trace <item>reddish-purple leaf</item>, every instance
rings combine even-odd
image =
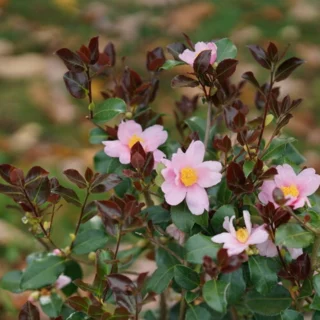
[[[0,175],[7,183],[12,184],[11,180],[10,179],[10,174],[12,170],[16,169],[15,167],[8,164],[4,164],[0,165]]]
[[[39,179],[35,179],[28,183],[25,187],[26,193],[27,193],[29,198],[32,202],[37,204],[40,205],[45,203],[48,199],[50,195],[50,182],[47,176],[44,177]]]
[[[193,67],[196,74],[200,74],[201,75],[207,72],[210,65],[211,55],[212,51],[210,50],[205,50],[201,52],[200,52],[193,64]]]
[[[106,192],[112,189],[119,184],[122,180],[118,175],[114,174],[98,174],[93,180],[91,186],[91,192],[93,193],[97,193]]]
[[[259,46],[257,45],[250,45],[246,46],[248,47],[252,55],[257,62],[263,67],[269,70],[271,69],[271,63],[269,59],[265,50]]]
[[[276,46],[273,42],[270,42],[267,49],[267,53],[269,60],[275,63],[278,62],[278,50]]]
[[[90,302],[89,298],[85,297],[75,296],[71,296],[73,297],[69,297],[66,301],[67,306],[68,305],[75,310],[78,311],[86,313],[88,312],[88,309],[91,303]]]
[[[81,203],[78,196],[77,195],[74,190],[67,188],[66,188],[62,186],[59,186],[55,188],[51,191],[55,194],[57,194],[64,198],[68,203],[71,203],[79,207],[81,207]]]
[[[85,172],[85,178],[88,183],[91,183],[93,176],[93,172],[91,168],[87,167],[87,168]]]
[[[69,71],[77,73],[79,72],[83,72],[85,70],[85,66],[83,62],[79,56],[77,54],[66,48],[59,49],[56,53],[62,60],[68,69]]]
[[[177,75],[171,80],[171,84],[172,88],[189,87],[195,87],[199,86],[199,81],[190,77],[183,75]]]
[[[213,142],[213,146],[214,148],[219,150],[225,153],[226,153],[230,150],[232,145],[231,142],[230,138],[226,135],[221,139],[219,138],[215,138]]]
[[[148,51],[147,53],[147,57],[146,66],[149,71],[158,71],[161,66],[165,63],[166,59],[164,55],[163,49],[160,47],[158,47],[151,51]]]
[[[25,185],[26,185],[37,180],[48,176],[50,174],[46,170],[39,166],[34,166],[36,167],[32,167],[28,172],[25,178]]]
[[[168,52],[173,56],[175,60],[182,60],[179,57],[179,56],[183,51],[187,49],[187,47],[182,43],[171,43],[173,44],[169,44],[167,47]]]
[[[109,200],[102,200],[100,201],[96,201],[97,206],[100,213],[103,217],[104,215],[112,219],[118,219],[122,217],[122,211],[118,204],[116,202]]]
[[[87,183],[85,179],[77,170],[73,169],[68,169],[63,172],[68,179],[70,181],[75,184],[80,188],[83,189],[87,187]]]
[[[23,171],[22,170],[18,168],[14,168],[14,169],[10,171],[10,179],[12,184],[15,185],[19,186],[23,186],[25,182],[24,175]]]
[[[76,73],[69,71],[65,73],[63,78],[65,83],[66,87],[71,95],[75,98],[80,99],[86,98],[88,90],[89,85],[87,76],[84,72],[78,73]]]
[[[108,56],[110,65],[113,66],[115,65],[116,61],[116,56],[115,49],[113,43],[109,42],[104,49],[104,53]]]
[[[99,38],[98,36],[96,37],[91,38],[89,43],[88,47],[90,51],[90,64],[94,64],[98,61],[99,57]]]
[[[232,59],[225,59],[218,64],[216,71],[218,80],[221,82],[222,82],[228,78],[235,72],[237,64],[238,64],[238,60]]]
[[[90,63],[90,52],[89,48],[83,45],[82,45],[77,53],[83,62],[87,65]]]
[[[22,308],[19,314],[19,320],[40,320],[40,314],[36,306],[34,306],[31,302],[27,301],[22,307]]]
[[[192,41],[188,35],[184,33],[183,34],[184,38],[185,38],[187,43],[192,50],[195,50],[194,45]]]
[[[260,89],[260,87],[259,83],[252,72],[247,72],[242,75],[242,78],[249,82],[258,89]]]
[[[277,68],[275,76],[275,81],[277,81],[278,82],[283,80],[290,76],[291,73],[298,67],[304,63],[304,62],[305,61],[295,57],[291,57],[293,58],[290,58],[285,61]]]

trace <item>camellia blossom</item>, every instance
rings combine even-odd
[[[251,245],[263,243],[268,239],[269,235],[265,229],[263,225],[256,228],[252,228],[251,218],[249,212],[244,209],[243,214],[246,228],[238,228],[236,232],[233,222],[236,216],[232,216],[230,220],[229,217],[225,217],[223,225],[224,229],[228,232],[221,233],[211,238],[212,241],[216,243],[224,243],[223,248],[228,249],[228,255],[230,256],[239,254],[245,250]]]
[[[207,193],[205,189],[214,186],[220,182],[222,176],[220,172],[222,168],[221,162],[215,161],[203,161],[205,153],[205,145],[200,141],[192,141],[189,147],[185,153],[180,149],[172,156],[172,160],[163,159],[162,161],[166,167],[161,173],[165,180],[161,186],[161,188],[164,193],[166,202],[169,204],[174,206],[180,204],[185,198],[188,207],[192,214],[197,215],[201,215],[205,210],[209,211],[209,201]]]
[[[157,148],[167,140],[168,134],[167,132],[163,130],[163,126],[159,125],[154,125],[144,130],[143,131],[141,125],[132,120],[124,121],[120,123],[117,134],[118,140],[112,141],[102,141],[105,146],[104,151],[108,156],[113,157],[117,157],[122,164],[129,164],[131,159],[131,148],[139,141],[145,152],[152,152],[154,157],[155,164],[159,163],[165,154]]]
[[[210,64],[212,64],[216,61],[217,55],[217,47],[215,43],[213,42],[206,43],[204,42],[199,42],[195,44],[195,51],[194,51],[187,49],[182,52],[184,53],[179,54],[179,58],[183,61],[192,66],[195,60],[199,54],[203,51],[207,50],[211,50],[211,55]]]
[[[269,257],[274,257],[278,255],[277,249],[276,246],[273,241],[269,238],[268,239],[268,240],[262,243],[256,245],[257,249],[259,250],[259,254],[262,256]],[[287,249],[290,254],[292,258],[292,259],[296,259],[298,257],[302,254],[303,254],[303,250],[300,248],[287,248]]]
[[[295,209],[302,207],[307,203],[311,207],[308,196],[312,195],[319,187],[320,183],[320,175],[316,174],[315,170],[311,168],[305,169],[301,171],[298,175],[296,174],[291,166],[287,164],[276,166],[276,168],[278,173],[274,176],[274,180],[264,181],[264,182],[261,188],[261,191],[258,196],[261,202],[265,204],[272,202],[276,208],[279,207],[274,201],[273,196],[273,192],[275,188],[281,189],[287,201],[286,205],[291,206]]]
[[[71,283],[72,279],[69,277],[62,274],[62,275],[59,276],[55,283],[55,285],[57,289],[61,289],[65,287],[66,286]]]

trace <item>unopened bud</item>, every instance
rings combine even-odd
[[[34,302],[38,300],[40,296],[40,292],[39,291],[35,291],[31,293],[28,299],[29,301]]]
[[[43,224],[44,229],[48,230],[50,227],[51,223],[49,221],[45,221]]]
[[[218,63],[216,62],[214,63],[212,64],[214,65],[212,65],[214,69],[216,69],[218,65]]]
[[[274,117],[272,114],[268,114],[266,117],[265,122],[265,126],[267,126],[273,121]]]
[[[75,234],[71,233],[70,232],[69,236],[72,241],[74,241],[76,237]]]
[[[125,118],[128,119],[132,119],[133,115],[132,112],[126,112],[125,114]]]
[[[23,216],[21,220],[23,224],[28,224],[29,220],[26,216]]]
[[[140,239],[136,244],[135,246],[139,248],[143,248],[147,246],[148,242],[148,241],[144,239]]]
[[[91,102],[88,107],[89,110],[92,111],[95,109],[95,105],[94,102]]]
[[[69,246],[68,246],[62,250],[65,254],[65,255],[69,255],[71,252],[71,250]]]
[[[95,261],[96,259],[96,253],[94,252],[90,252],[88,255],[88,259],[91,261]]]

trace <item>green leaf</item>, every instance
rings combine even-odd
[[[217,58],[216,62],[219,62],[225,59],[230,58],[232,59],[236,57],[237,55],[237,49],[235,45],[233,44],[231,40],[227,38],[223,38],[215,42],[215,43],[217,47]]]
[[[98,276],[102,279],[105,279],[105,276],[109,275],[111,271],[112,267],[112,266],[109,262],[109,264],[105,261],[110,260],[111,260],[114,258],[112,252],[105,250],[98,250],[96,254],[96,272]]]
[[[106,245],[108,239],[106,234],[103,230],[99,229],[96,230],[90,229],[82,232],[78,234],[74,242],[74,246],[73,247],[72,252],[79,255],[84,254],[91,253],[89,252],[95,251],[102,248]]]
[[[207,255],[208,256],[214,259],[216,258],[217,253],[221,246],[211,241],[211,237],[205,236],[201,234],[196,234],[189,238],[186,243],[185,247],[186,253],[186,260],[191,263],[202,264],[203,260],[203,257]]]
[[[5,290],[15,293],[19,293],[23,291],[20,289],[20,285],[22,274],[23,274],[22,271],[18,270],[14,270],[5,274],[2,278],[0,282],[0,287]]]
[[[169,267],[165,266],[160,266],[152,275],[148,280],[146,286],[146,290],[148,291],[152,291],[159,294],[163,292],[168,286],[170,282],[174,276],[174,271],[175,267],[173,266]]]
[[[163,248],[159,247],[156,251],[156,261],[158,266],[160,266],[164,265],[168,267],[174,266],[180,263],[178,259]],[[176,253],[176,254],[182,258],[183,252],[183,248],[176,243],[172,242],[174,243],[170,243],[167,245],[169,249]]]
[[[220,313],[224,313],[226,312],[227,304],[227,292],[230,285],[230,284],[220,280],[216,280],[212,279],[214,280],[207,281],[204,286],[203,289],[203,295],[204,299],[211,308],[216,311]]]
[[[108,137],[107,133],[103,130],[99,128],[94,128],[90,130],[89,137],[89,142],[92,144],[100,144],[103,142],[101,141],[106,141]]]
[[[161,68],[160,66],[160,70],[169,70],[175,67],[175,66],[184,65],[185,63],[181,61],[171,60],[166,60],[166,61],[162,66]]]
[[[187,303],[191,303],[193,301],[197,298],[199,297],[200,293],[199,291],[195,292],[189,291],[187,291],[185,295],[185,299]]]
[[[295,141],[295,139],[293,138],[277,138],[273,139],[269,147],[261,159],[265,161],[268,160],[274,159],[274,158],[278,159],[280,158],[279,155],[280,154],[282,153],[283,149],[286,145]]]
[[[80,312],[75,312],[71,314],[66,320],[87,320],[88,318],[84,313]]]
[[[231,217],[236,215],[234,206],[232,205],[223,205],[215,212],[211,220],[211,225],[216,233],[226,232],[225,231],[223,227],[224,218],[227,217],[231,218]]]
[[[185,320],[217,320],[221,318],[219,317],[213,317],[212,313],[205,307],[202,305],[192,306],[194,305],[189,305],[189,307],[186,314]]]
[[[209,223],[209,215],[207,211],[206,210],[203,214],[199,215],[193,215],[193,218],[194,222],[204,228],[207,228]]]
[[[313,320],[320,320],[320,312],[319,311],[315,311],[317,312],[314,312],[312,319]]]
[[[171,214],[172,220],[176,227],[180,230],[187,233],[191,233],[190,232],[195,223],[194,218],[187,205],[185,202],[182,203],[176,206],[172,206],[171,209]]]
[[[281,320],[303,320],[304,318],[303,314],[300,313],[294,310],[285,310],[285,311],[281,313]]]
[[[103,123],[109,121],[118,115],[126,112],[126,104],[122,99],[116,98],[110,98],[96,105],[94,113],[93,121],[96,123]]]
[[[313,285],[316,292],[320,297],[320,274],[316,274],[318,275],[313,276]]]
[[[243,272],[241,268],[240,268],[235,271],[226,274],[222,274],[219,279],[227,283],[230,283],[230,286],[227,292],[227,300],[228,304],[233,304],[237,302],[242,297],[244,292],[246,288],[246,284],[243,276]]]
[[[300,165],[306,161],[306,159],[295,147],[292,143],[290,143],[286,145],[283,151],[283,153],[284,157],[282,157],[283,161],[282,163],[289,163],[297,165]]]
[[[307,247],[313,242],[314,236],[313,234],[309,232],[304,229],[298,224],[290,223],[291,224],[286,224],[282,225],[276,230],[275,241],[277,245],[283,245],[289,248],[303,248]]]
[[[196,132],[200,135],[199,136],[200,140],[204,141],[205,133],[206,123],[204,119],[196,116],[193,116],[186,120],[185,121],[185,122],[191,130],[191,131]]]
[[[59,295],[55,293],[53,293],[49,296],[45,295],[41,296],[39,300],[40,302],[41,307],[43,311],[48,317],[53,318],[57,317],[61,314],[60,313],[63,303],[63,301]]]
[[[81,267],[78,262],[77,262],[73,260],[68,260],[65,262],[65,266],[64,275],[69,277],[72,281],[77,279],[81,279],[83,277],[83,273]],[[77,290],[77,286],[73,283],[69,283],[68,285],[62,288],[62,293],[63,291],[64,295],[69,296],[76,292]]]
[[[279,270],[278,265],[273,259],[260,256],[251,256],[249,259],[249,264],[250,276],[252,283],[257,291],[262,294],[266,294],[271,291],[272,288],[277,284],[278,280],[277,273]]]
[[[176,265],[174,269],[174,279],[178,285],[182,288],[189,290],[192,290],[198,287],[200,283],[200,278],[198,273],[194,271],[190,268],[183,265]]]
[[[122,174],[122,170],[126,167],[120,163],[118,158],[113,158],[106,155],[103,150],[102,150],[95,154],[94,159],[94,165],[96,170],[101,173],[113,173]]]
[[[152,220],[153,224],[157,224],[166,223],[170,222],[171,218],[170,216],[170,212],[162,207],[163,206],[157,205],[159,206],[151,206],[141,211],[141,214],[144,214],[148,216],[148,220]]]
[[[251,311],[259,314],[269,316],[276,315],[290,307],[292,300],[289,292],[283,287],[278,285],[271,290],[267,295],[262,295],[256,291],[252,290],[246,296],[245,300],[246,304]]]
[[[245,176],[246,177],[250,176],[249,175],[252,171],[255,165],[255,162],[250,160],[246,161],[245,160],[243,167],[243,169]]]
[[[310,308],[314,310],[320,311],[320,296],[317,294],[316,294],[313,299],[312,303],[310,304]]]
[[[65,267],[65,263],[64,259],[58,256],[52,256],[48,256],[44,258],[35,260],[27,267],[22,276],[20,286],[24,290],[31,289],[38,289],[51,284],[55,283],[60,274],[64,272]]]

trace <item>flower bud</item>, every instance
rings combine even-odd
[[[33,302],[37,301],[38,300],[40,296],[40,292],[39,291],[35,291],[31,293],[28,299],[28,301]]]
[[[70,237],[72,241],[74,241],[76,237],[75,234],[71,233],[70,232],[69,237]]]
[[[95,105],[94,102],[91,102],[88,107],[89,110],[92,111],[95,109]]]
[[[96,259],[96,253],[94,252],[90,252],[88,255],[88,259],[91,261],[95,261]]]
[[[140,239],[136,244],[136,247],[143,248],[147,246],[148,245],[148,241],[144,239]]]
[[[125,114],[125,118],[128,119],[132,119],[133,115],[132,112],[126,112]]]
[[[65,254],[65,255],[69,255],[71,252],[71,250],[69,246],[68,246],[62,250]]]
[[[45,221],[43,224],[44,229],[48,230],[50,228],[51,224],[49,221]]]

